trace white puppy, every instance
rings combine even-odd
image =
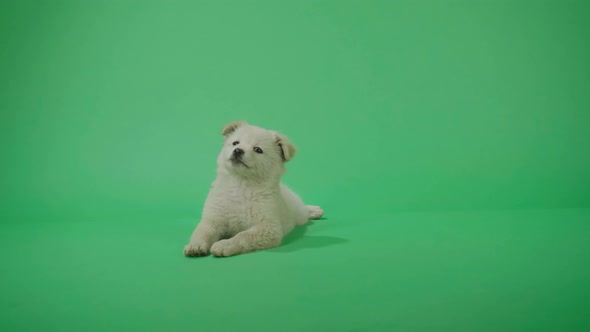
[[[225,137],[223,148],[217,159],[217,177],[213,183],[203,209],[201,220],[192,234],[189,244],[184,247],[185,256],[203,256],[211,253],[216,256],[230,256],[279,246],[283,237],[296,226],[303,225],[310,219],[319,219],[324,213],[318,206],[306,206],[298,196],[280,182],[285,169],[283,164],[290,160],[295,152],[295,147],[281,134],[242,122],[234,122],[225,126],[222,133]]]

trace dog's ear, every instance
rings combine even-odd
[[[291,160],[296,152],[296,149],[294,145],[284,136],[278,133],[274,132],[273,135],[274,133],[275,140],[279,147],[281,152],[282,157],[284,162]]]
[[[241,126],[246,124],[246,122],[242,121],[233,121],[235,122],[228,123],[223,129],[221,133],[223,136],[227,136],[234,132],[235,130]]]

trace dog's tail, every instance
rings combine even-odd
[[[321,218],[324,214],[324,212],[319,206],[307,205],[308,213],[308,218],[311,220],[316,220]]]

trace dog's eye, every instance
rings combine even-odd
[[[235,141],[231,144],[234,146],[238,145],[239,143],[239,141]]]
[[[254,147],[254,150],[255,152],[260,154],[263,153],[263,150],[258,147]]]

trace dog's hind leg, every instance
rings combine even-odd
[[[319,206],[307,205],[306,206],[308,210],[308,217],[310,220],[314,220],[319,219],[324,215],[324,212]]]

